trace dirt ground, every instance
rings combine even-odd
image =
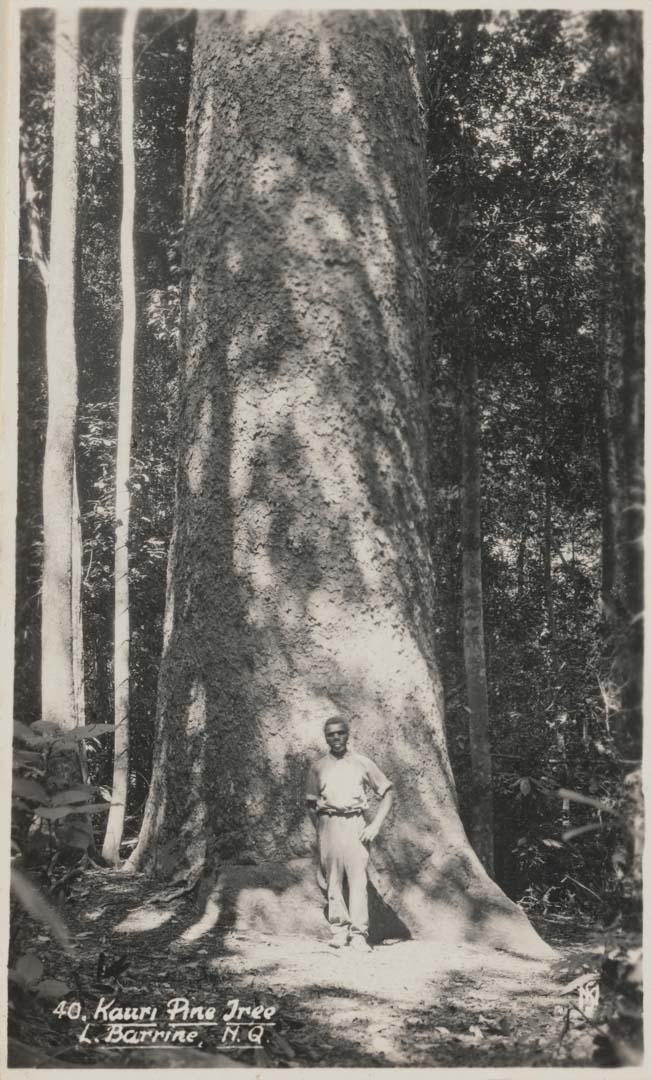
[[[53,1015],[57,1002],[18,987],[10,1007],[10,1030],[16,1042],[9,1064],[47,1067],[320,1066],[550,1066],[591,1064],[597,1028],[579,1012],[577,992],[561,993],[576,976],[596,971],[595,941],[588,930],[565,922],[539,922],[538,931],[559,951],[552,964],[465,945],[443,946],[417,940],[379,945],[368,954],[331,948],[326,941],[233,934],[216,935],[214,911],[198,906],[192,895],[161,903],[161,888],[144,879],[109,871],[91,871],[71,891],[63,912],[75,944],[66,956],[40,927],[27,945],[42,962],[45,975],[67,984],[66,1001],[80,1001],[81,1015],[90,1017],[102,997],[124,1006],[157,1005],[161,1016],[169,999],[183,995],[192,1005],[215,1006],[218,1023],[200,1026],[194,1046],[123,1046],[80,1042],[81,1019]],[[258,1032],[262,1045],[250,1045],[245,1027],[236,1046],[224,1041],[223,1014],[236,997],[241,1005],[274,1007],[273,1020]],[[123,969],[110,975],[111,964]]]

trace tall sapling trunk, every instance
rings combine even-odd
[[[120,356],[120,377],[116,472],[114,589],[115,593],[114,632],[114,762],[112,800],[103,848],[103,857],[117,866],[120,859],[119,850],[122,839],[128,794],[129,762],[130,608],[129,581],[130,455],[132,432],[134,360],[136,324],[136,303],[134,249],[135,171],[134,136],[134,41],[137,13],[136,8],[128,8],[125,14],[122,37],[121,66],[122,103],[121,116],[121,137],[123,172],[123,189],[120,254],[123,312],[123,321]]]

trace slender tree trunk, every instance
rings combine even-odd
[[[0,478],[0,501],[4,509],[0,532],[0,590],[2,597],[0,616],[3,680],[0,689],[0,707],[6,725],[12,724],[18,702],[16,692],[17,630],[21,623],[20,616],[24,601],[19,592],[18,575],[20,568],[20,519],[17,514],[20,507],[20,374],[19,357],[23,340],[20,295],[21,274],[10,271],[9,258],[15,259],[20,243],[20,222],[12,215],[4,214],[4,224],[1,232],[5,261],[0,290],[0,309],[3,319],[3,334],[5,350],[0,367],[0,428],[3,438],[3,460]],[[0,157],[2,172],[6,178],[2,189],[9,207],[14,204],[18,176],[15,156],[21,102],[15,97],[3,102],[3,117],[8,131],[13,131],[13,139],[6,138]],[[16,44],[20,39],[20,15],[17,9],[4,12],[5,41],[12,40],[14,49],[5,51],[4,66],[7,87],[17,81],[20,61]]]
[[[55,40],[55,87],[53,168],[48,303],[46,327],[48,414],[43,480],[42,698],[42,717],[65,729],[76,725],[75,683],[73,649],[72,591],[73,481],[74,440],[77,402],[77,376],[74,324],[75,241],[77,177],[76,148],[78,12],[61,9],[57,13]]]
[[[521,535],[517,558],[517,595],[520,601],[523,595],[525,587],[525,559],[527,547],[527,533]]]
[[[472,806],[471,841],[474,849],[489,874],[494,874],[494,858],[492,765],[489,729],[489,714],[483,614],[481,503],[481,476],[477,395],[477,365],[473,342],[463,361],[461,388],[462,477],[461,492],[461,525],[463,564],[463,609],[464,653],[469,720],[469,732],[472,779]]]
[[[304,14],[264,11],[199,14],[188,130],[182,400],[175,540],[169,579],[166,640],[160,675],[154,778],[133,865],[163,875],[196,873],[212,848],[220,869],[215,891],[218,930],[255,923],[258,928],[317,932],[325,926],[311,858],[314,836],[302,799],[309,760],[323,750],[323,720],[337,710],[352,717],[354,745],[392,775],[398,806],[374,850],[376,889],[411,932],[547,951],[523,916],[487,876],[460,826],[444,733],[441,687],[433,650],[434,616],[428,511],[425,376],[426,189],[424,116],[411,17],[395,12],[316,11]]]
[[[622,592],[626,621],[625,633],[621,635],[619,650],[623,683],[618,726],[620,751],[628,758],[641,754],[642,724],[641,710],[643,679],[643,543],[644,509],[643,396],[644,360],[642,317],[644,297],[641,278],[633,268],[633,254],[625,244],[622,306],[623,328],[622,379],[622,501],[619,534],[619,551],[622,570]]]
[[[550,456],[548,422],[548,386],[547,381],[544,377],[542,392],[542,421],[544,500],[543,568],[545,597],[548,629],[551,644],[554,648],[555,636],[555,616],[552,565],[552,482]]]
[[[75,252],[77,189],[78,11],[57,11],[55,37],[55,84],[52,187],[46,331],[46,358],[48,397],[48,416],[43,472],[42,688],[42,718],[68,731],[78,726],[83,705],[83,642],[81,612],[81,539],[74,449],[77,405],[77,368],[74,316],[75,312]],[[85,761],[83,745],[74,750],[63,750],[50,754],[49,773],[63,786],[71,786],[85,779]],[[88,815],[68,815],[61,829],[61,844],[80,850],[94,850],[92,825]]]
[[[23,197],[30,255],[31,260],[41,280],[43,287],[47,291],[49,280],[49,269],[47,259],[45,255],[41,223],[36,201],[36,191],[25,151],[20,153],[20,167]]]
[[[608,618],[613,609],[616,587],[617,565],[617,535],[619,512],[618,463],[612,412],[612,384],[613,378],[609,345],[607,338],[607,321],[604,301],[602,301],[598,323],[599,339],[598,343],[600,372],[598,414],[598,443],[601,473],[602,502],[601,581],[601,593],[604,611]]]
[[[75,715],[75,726],[81,726],[85,724],[84,643],[82,609],[82,592],[83,582],[82,557],[83,547],[76,458],[73,462],[73,516],[72,539],[72,636]]]
[[[622,365],[623,369],[622,390],[623,468],[622,546],[623,556],[624,598],[630,617],[635,618],[641,615],[643,586],[643,513],[644,491],[643,460],[643,380],[641,312],[643,307],[641,284],[630,266],[631,256],[626,256],[623,274],[623,346]]]
[[[18,312],[19,316],[18,343],[18,433],[17,507],[16,516],[14,716],[23,722],[30,723],[41,717],[41,614],[43,509],[42,505],[43,461],[43,446],[46,428],[46,403],[43,388],[45,383],[47,296],[48,277],[44,238],[36,202],[36,193],[27,158],[24,152],[20,156],[21,202],[21,258],[19,264]]]
[[[73,465],[73,524],[72,547],[72,614],[73,636],[73,666],[76,725],[82,726],[86,724],[85,667],[85,641],[83,629],[83,541],[76,456]],[[79,746],[80,769],[83,782],[87,783],[89,778],[85,743],[81,742]],[[95,846],[90,819],[84,817],[85,830],[89,835],[89,848],[95,853]]]
[[[129,762],[130,610],[129,581],[130,459],[132,427],[134,363],[136,322],[135,260],[133,239],[135,198],[134,113],[134,42],[137,14],[136,8],[127,8],[123,25],[121,63],[122,108],[121,113],[121,134],[123,173],[123,190],[120,246],[123,318],[120,360],[120,378],[116,476],[115,593],[114,638],[114,693],[115,709],[114,760],[112,800],[103,848],[103,857],[116,865],[120,862],[119,850],[122,839],[128,794]]]
[[[544,492],[543,519],[543,536],[541,546],[544,590],[548,634],[553,653],[553,666],[554,668],[555,619],[552,562],[553,537],[552,532],[552,478],[550,454],[550,438],[548,417],[550,392],[548,372],[537,325],[538,306],[529,275],[527,284],[534,374],[538,385],[540,401],[540,438]]]

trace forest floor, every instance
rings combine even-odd
[[[114,871],[92,870],[75,884],[62,911],[74,944],[66,955],[42,928],[20,936],[43,963],[43,974],[67,984],[66,1002],[79,1001],[67,1017],[55,1014],[56,1002],[15,986],[10,1007],[10,1030],[15,1040],[10,1065],[64,1068],[246,1066],[262,1067],[411,1066],[580,1066],[593,1064],[597,1026],[578,1011],[578,991],[568,992],[568,984],[581,975],[600,970],[597,939],[588,926],[566,921],[538,921],[537,929],[558,952],[553,962],[534,961],[510,954],[460,944],[444,948],[418,941],[379,945],[369,953],[332,949],[326,941],[232,934],[217,939],[214,915],[187,896],[162,904],[160,884]],[[102,998],[119,1006],[157,1005],[158,1028],[167,1027],[166,1002],[182,995],[193,1005],[215,1006],[215,1023],[198,1026],[193,1046],[144,1046],[105,1042],[110,1023],[86,1029],[87,1042],[80,1041],[84,1016],[90,1020]],[[247,1041],[252,1028],[240,1028],[238,1045],[225,1043],[223,1015],[236,997],[243,1006],[274,1008],[273,1018],[254,1037],[262,1036],[262,1046]],[[134,1038],[149,1038],[149,1028],[130,1028]],[[110,976],[111,964],[123,970]]]

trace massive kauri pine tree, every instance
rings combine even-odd
[[[444,735],[440,684],[433,649],[433,600],[427,489],[426,190],[423,108],[411,18],[397,13],[365,14],[339,11],[305,15],[249,12],[199,14],[188,126],[182,397],[175,528],[169,567],[165,639],[159,686],[157,746],[144,826],[130,865],[164,876],[190,876],[209,860],[219,871],[214,897],[222,929],[252,921],[259,928],[316,930],[324,921],[312,867],[313,832],[304,812],[303,793],[308,760],[324,749],[322,725],[337,710],[352,718],[355,747],[374,758],[394,780],[398,805],[374,851],[376,889],[413,934],[455,936],[542,954],[546,948],[521,913],[486,875],[461,827]]]

